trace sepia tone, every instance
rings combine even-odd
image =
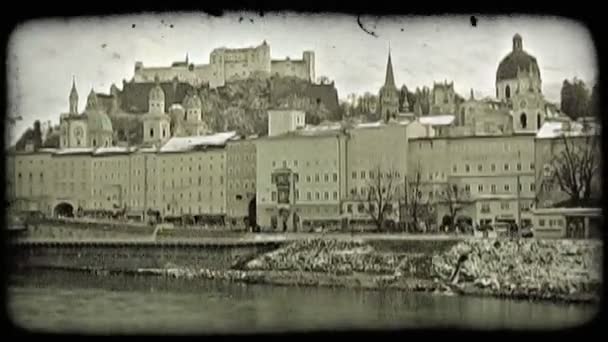
[[[10,285],[12,318],[20,327],[56,331],[213,333],[369,328],[416,328],[454,326],[469,328],[558,328],[587,322],[595,312],[601,286],[602,230],[599,127],[596,85],[564,80],[560,101],[548,100],[543,92],[543,61],[534,56],[535,50],[513,26],[510,47],[499,60],[477,62],[494,65],[493,92],[458,94],[458,79],[433,81],[432,87],[412,88],[403,71],[408,60],[396,41],[376,53],[383,61],[382,84],[365,84],[375,91],[344,96],[328,68],[318,71],[324,62],[310,46],[296,44],[300,58],[276,58],[272,41],[263,40],[252,46],[209,47],[208,61],[194,61],[188,53],[183,60],[152,66],[141,60],[132,60],[132,77],[104,93],[80,85],[76,74],[66,88],[64,112],[45,122],[14,109],[9,119],[10,146],[6,160],[6,197],[14,267]],[[32,314],[36,301],[53,301],[60,312],[49,307]],[[15,130],[17,123],[28,119],[33,128]],[[348,61],[347,74],[356,74],[357,62]],[[97,318],[88,308],[102,304],[104,308]],[[12,109],[24,101],[14,92]],[[173,311],[144,315],[163,306]],[[574,98],[586,103],[584,109],[574,108]],[[80,296],[97,299],[75,304]],[[85,109],[78,108],[85,93]],[[444,52],[448,64],[453,52]]]

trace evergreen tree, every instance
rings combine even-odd
[[[573,103],[574,100],[573,87],[567,79],[563,81],[560,95],[561,99],[560,108],[562,112],[568,115],[572,113],[574,108]]]
[[[42,144],[42,136],[41,125],[39,119],[34,122],[33,128],[33,132],[32,141],[35,149],[41,148]]]
[[[598,83],[596,82],[592,88],[592,89],[589,102],[588,111],[588,115],[590,116],[594,116],[598,118],[600,117],[600,111],[599,92]]]
[[[409,111],[410,106],[408,102],[408,90],[405,84],[401,87],[399,94],[399,109],[401,112],[405,112]]]
[[[572,81],[564,80],[561,91],[561,111],[573,119],[588,115],[590,113],[589,104],[590,100],[589,96],[589,92],[584,82],[575,78]]]

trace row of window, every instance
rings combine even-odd
[[[507,211],[505,210],[510,210],[512,204],[508,201],[501,201],[500,204],[500,210]],[[484,213],[489,213],[491,212],[491,208],[490,203],[482,203],[481,206],[481,212]],[[534,204],[531,202],[527,204],[523,202],[520,204],[522,211],[528,211],[532,208]]]
[[[484,184],[478,184],[478,185],[477,189],[479,193],[483,193],[485,189]],[[490,193],[497,193],[497,187],[495,184],[491,184],[490,187]],[[502,189],[506,192],[510,192],[511,188],[510,184],[504,184]],[[529,183],[529,189],[532,193],[536,190],[535,187],[535,183]],[[465,187],[465,191],[470,192],[470,185],[466,183]],[[523,184],[519,183],[519,191],[523,191]]]
[[[292,167],[296,167],[300,166],[298,160],[292,160],[290,165],[290,161],[284,160],[281,163],[281,164],[277,161],[272,161],[272,167],[274,168],[278,166],[276,165],[281,165],[283,168]],[[314,163],[316,167],[320,164],[319,160],[315,160]],[[309,167],[311,162],[306,160],[305,165],[307,167]],[[334,159],[333,163],[334,167],[337,163]]]
[[[325,191],[327,192],[314,192],[314,200],[330,200],[338,200],[338,192],[336,191],[332,192],[330,198],[330,192]],[[313,192],[308,192],[307,191],[305,200],[309,201],[313,201]],[[271,199],[274,203],[277,199],[277,192],[272,190]],[[294,195],[296,201],[301,199],[300,198],[299,190],[295,190]]]
[[[464,167],[464,171],[468,173],[472,170],[469,164],[465,164]],[[505,171],[509,171],[510,169],[510,165],[509,163],[505,163],[504,165],[503,163],[503,170]],[[483,164],[478,164],[477,167],[477,171],[479,172],[483,172],[484,168]],[[490,171],[494,172],[497,170],[496,165],[497,164],[491,164],[490,167]],[[516,166],[516,170],[518,171],[522,171],[522,164],[517,162]],[[457,173],[458,171],[458,167],[457,165],[453,165],[452,169],[453,173]],[[529,166],[529,170],[534,170],[534,163],[530,163]],[[432,180],[432,173],[430,177]]]
[[[364,171],[356,172],[358,171],[353,171],[351,175],[352,175],[352,179],[357,179],[358,175],[360,179],[365,180],[367,174],[367,178],[372,179],[374,179],[376,172],[372,171]],[[389,178],[393,177],[398,178],[401,176],[399,172],[392,172],[394,173],[388,172],[378,172],[378,176],[379,178],[383,178],[384,177]]]
[[[255,182],[252,181],[250,182],[245,181],[242,183],[242,187],[245,189],[249,189],[250,188],[253,190],[255,190]],[[238,189],[240,186],[241,188],[241,183],[238,181],[234,181],[236,182],[229,182],[228,187],[229,189],[233,189],[233,185],[234,187],[234,189]]]
[[[539,219],[539,226],[541,227],[545,227],[546,223],[548,227],[564,227],[564,220],[562,219],[551,219],[547,220],[543,219]]]

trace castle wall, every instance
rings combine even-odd
[[[287,76],[295,77],[309,81],[311,81],[309,70],[307,63],[303,60],[288,60],[273,60],[271,63],[271,75],[276,76],[288,77]]]
[[[220,48],[213,50],[210,55],[209,64],[193,65],[180,64],[167,67],[144,67],[142,62],[136,62],[133,82],[140,83],[153,82],[157,75],[161,82],[171,82],[175,77],[180,82],[186,82],[194,86],[199,86],[206,83],[212,88],[224,86],[227,81],[246,79],[253,77],[268,77],[272,74],[277,74],[281,76],[294,76],[312,82],[315,76],[314,52],[310,51],[303,52],[303,59],[291,61],[287,60],[273,61],[271,64],[270,53],[270,47],[265,43],[254,48],[232,49]]]

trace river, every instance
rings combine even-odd
[[[21,273],[10,278],[8,293],[9,314],[15,324],[29,330],[47,332],[114,334],[185,334],[275,332],[325,330],[420,328],[449,327],[484,329],[554,329],[572,327],[592,319],[597,310],[596,306],[585,304],[562,304],[437,295],[394,291],[369,291],[345,289],[295,287],[280,287],[264,285],[248,285],[205,280],[179,280],[146,276],[139,277],[118,275],[101,277],[75,272],[38,270]]]

